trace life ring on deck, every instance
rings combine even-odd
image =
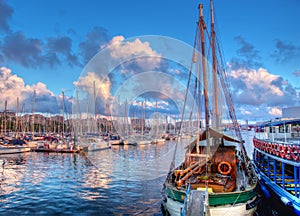
[[[230,174],[230,173],[232,169],[232,167],[230,163],[225,161],[223,161],[218,164],[218,168],[217,168],[219,173],[223,175],[227,175]]]
[[[297,147],[293,145],[294,146],[291,146],[290,150],[290,154],[294,161],[298,162],[300,158],[299,153],[300,153],[299,150],[299,146],[297,146]]]
[[[280,154],[281,158],[285,158],[286,156],[287,151],[285,146],[284,145],[280,145],[279,147],[280,151]]]
[[[269,145],[266,141],[265,146],[265,147],[264,151],[268,153],[269,147]]]
[[[277,147],[275,143],[272,143],[272,150],[271,154],[275,155],[276,153],[276,151]]]
[[[272,154],[273,154],[273,144],[271,142],[269,145],[269,153]]]
[[[261,150],[266,151],[267,151],[267,149],[268,143],[264,142],[263,145],[263,149]]]
[[[291,160],[292,159],[291,152],[291,148],[292,148],[289,144],[287,147],[287,152],[285,157],[287,158],[285,159]]]
[[[278,144],[275,144],[275,155],[278,156],[280,155],[280,151],[279,146]]]

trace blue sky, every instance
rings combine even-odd
[[[85,0],[29,0],[25,1],[15,0],[0,0],[0,69],[1,92],[0,101],[2,105],[6,99],[10,109],[14,109],[16,97],[20,97],[21,102],[29,109],[32,100],[33,90],[36,90],[36,110],[42,112],[59,112],[61,100],[61,92],[64,91],[68,101],[71,102],[74,96],[75,84],[79,79],[85,66],[96,53],[116,38],[122,36],[122,40],[145,35],[160,35],[173,38],[193,46],[198,12],[198,1],[194,0],[146,0],[142,1],[134,0],[123,1],[117,0],[107,1]],[[296,88],[300,88],[299,80],[300,72],[300,20],[297,16],[300,10],[300,2],[296,0],[263,0],[242,1],[232,0],[226,1],[214,0],[217,26],[230,77],[232,78],[233,96],[237,109],[238,119],[265,120],[279,116],[282,107],[297,105],[296,96]],[[205,15],[208,15],[209,0],[204,0]],[[156,52],[150,43],[151,52]],[[112,87],[107,84],[106,89]]]

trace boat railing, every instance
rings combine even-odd
[[[269,180],[273,182],[279,187],[283,189],[293,196],[300,198],[300,179],[299,181],[300,173],[300,167],[295,165],[296,166],[292,166],[286,163],[286,161],[280,161],[276,159],[270,155],[266,155],[264,156],[262,152],[256,149],[254,152],[254,161],[256,166]]]
[[[292,143],[278,142],[274,142],[266,140],[262,140],[255,138],[253,138],[253,143],[254,147],[269,154],[273,155],[277,157],[281,157],[283,159],[289,160],[293,161],[298,162],[300,161],[300,145]]]

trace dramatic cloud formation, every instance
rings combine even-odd
[[[61,64],[66,62],[69,66],[81,66],[78,59],[77,55],[73,54],[72,51],[72,39],[68,37],[64,36],[65,37],[58,37],[56,38],[52,37],[47,39],[48,44],[47,45],[48,50],[49,50],[47,55],[46,53],[46,58],[49,65],[53,67],[58,64],[61,65]],[[59,58],[59,55],[61,55],[61,58]]]
[[[25,104],[26,110],[30,112],[34,100],[36,112],[60,113],[63,101],[62,95],[56,95],[48,88],[54,82],[53,88],[62,89],[56,81],[57,77],[51,77],[52,71],[54,75],[61,75],[60,79],[66,79],[66,76],[72,77],[67,88],[76,87],[84,110],[87,103],[92,107],[94,102],[94,91],[93,87],[95,82],[96,102],[99,112],[105,112],[107,105],[119,97],[118,102],[124,103],[128,97],[132,100],[131,107],[140,106],[140,101],[144,101],[148,110],[157,110],[171,114],[176,113],[181,109],[184,100],[187,81],[187,72],[185,68],[189,68],[192,52],[188,49],[184,50],[178,42],[167,43],[170,38],[157,37],[153,40],[149,37],[132,38],[126,39],[122,35],[111,38],[107,29],[97,26],[91,28],[85,32],[80,32],[80,25],[66,26],[67,30],[55,28],[53,34],[47,33],[42,36],[33,36],[24,30],[15,29],[10,22],[14,16],[14,10],[4,0],[0,0],[0,64],[0,101],[3,105],[6,100],[10,109],[14,109],[17,95],[21,103]],[[238,36],[234,38],[238,46],[236,56],[232,58],[229,64],[231,72],[229,73],[232,83],[233,96],[238,117],[255,118],[274,117],[280,115],[280,107],[295,105],[296,91],[294,87],[280,76],[274,74],[263,65],[259,50],[242,36]],[[294,66],[300,57],[300,47],[292,43],[277,39],[275,49],[271,56],[277,63],[283,64],[290,63],[293,69],[283,68],[296,77],[300,76],[299,69],[295,70],[299,65]],[[48,86],[45,83],[27,80],[32,85],[26,85],[26,80],[12,73],[10,68],[23,66],[23,72],[39,78],[45,75],[49,81]],[[66,96],[64,100],[65,108],[71,111],[71,100],[77,100]],[[75,73],[81,71],[83,67],[83,72],[76,82]],[[93,62],[93,58],[99,54],[105,57]],[[13,24],[19,26],[24,24],[17,19]],[[190,95],[195,84],[192,79],[190,89]],[[69,76],[71,70],[73,76]],[[192,105],[191,101],[187,102]]]
[[[158,53],[145,38],[134,38],[126,39],[122,36],[115,36],[109,43],[102,47],[102,49],[86,66],[78,80],[74,85],[79,93],[80,109],[85,110],[86,104],[90,104],[87,99],[93,94],[93,83],[95,82],[97,97],[97,104],[103,104],[97,109],[106,112],[106,104],[110,104],[110,108],[115,115],[119,115],[119,105],[124,106],[126,102],[130,107],[141,106],[137,101],[147,101],[148,105],[149,115],[155,110],[163,111],[169,113],[174,112],[178,114],[178,107],[182,108],[186,89],[186,79],[178,79],[184,69],[183,66],[179,66],[175,59],[175,68],[170,68],[169,60],[164,58],[163,54]],[[89,111],[93,110],[92,106]],[[158,38],[150,38],[153,40]]]
[[[240,69],[231,71],[230,76],[232,81],[233,95],[233,100],[237,106],[236,110],[240,116],[248,117],[250,119],[261,119],[275,117],[279,117],[281,108],[285,106],[291,106],[295,104],[295,100],[294,100],[296,93],[294,88],[284,80],[280,76],[269,73],[266,69],[260,68],[257,70],[240,68]]]
[[[4,0],[0,0],[0,31],[8,32],[10,29],[8,22],[11,17],[13,13],[13,9],[8,5],[6,3]]]
[[[42,50],[42,42],[38,39],[28,39],[24,34],[20,32],[10,34],[4,38],[4,42],[2,46],[3,53],[5,58],[11,61],[21,64],[22,66],[36,68],[36,66],[41,64],[40,63],[44,60],[41,58]]]
[[[18,63],[23,66],[29,68],[39,68],[44,65],[47,65],[51,67],[54,67],[61,64],[66,62],[70,66],[79,66],[80,64],[77,56],[73,54],[71,49],[72,43],[71,38],[67,37],[58,37],[56,38],[52,37],[48,38],[46,44],[42,41],[38,39],[32,38],[28,38],[21,32],[16,32],[7,35],[4,40],[2,47],[3,57],[7,60],[13,62]]]
[[[300,47],[293,44],[289,42],[290,43],[279,40],[276,40],[276,46],[275,44],[276,49],[275,50],[271,56],[277,61],[281,63],[286,63],[296,59],[299,59],[300,57]]]
[[[82,42],[79,44],[80,52],[81,55],[83,60],[83,64],[87,64],[92,58],[95,55],[99,52],[100,48],[103,48],[103,45],[107,43],[109,40],[109,36],[107,30],[102,27],[95,26],[91,31],[86,34],[86,40]]]
[[[283,88],[284,83],[279,76],[271,74],[266,70],[262,68],[257,69],[259,70],[248,70],[246,69],[232,70],[230,74],[234,82],[233,86],[234,86],[235,97],[238,103],[251,104],[253,105],[270,104],[270,100],[271,101],[277,98],[285,97],[285,92]]]
[[[132,71],[136,73],[140,71],[149,71],[157,69],[160,65],[161,59],[161,55],[152,49],[149,42],[143,42],[138,38],[132,41],[124,40],[124,36],[117,36],[112,39],[107,47],[109,51],[112,58],[122,62],[123,59],[127,60],[122,63],[123,68],[122,70],[123,74],[125,72]]]
[[[19,64],[27,68],[33,68],[37,69],[45,65],[53,67],[56,65],[60,65],[62,61],[66,62],[70,65],[79,65],[77,57],[71,52],[71,47],[72,41],[70,38],[64,37],[59,38],[51,37],[47,39],[47,43],[41,39],[37,38],[28,38],[24,32],[18,31],[10,31],[9,19],[12,17],[14,10],[2,0],[0,0],[0,30],[4,31],[7,34],[0,38],[4,41],[0,45],[0,63],[7,62],[11,62]],[[64,57],[61,59],[58,57],[60,56]]]
[[[240,47],[237,51],[237,53],[238,57],[232,58],[231,62],[231,66],[233,69],[244,68],[252,68],[261,67],[262,65],[261,61],[260,63],[261,57],[259,56],[259,52],[255,49],[253,45],[246,41],[243,37],[239,36],[238,35],[235,39],[240,46]]]
[[[34,85],[28,86],[30,85],[25,85],[24,80],[16,75],[12,74],[11,70],[5,67],[0,67],[0,102],[4,107],[5,100],[7,103],[7,109],[16,110],[17,98],[18,96],[19,100],[20,107],[24,107],[24,110],[18,109],[22,112],[31,112],[34,108],[35,112],[50,113],[60,113],[62,108],[62,101],[57,102],[57,97],[49,90],[47,88],[45,84],[40,82]],[[65,103],[65,107],[70,110],[70,99],[66,98]]]
[[[86,76],[83,76],[79,77],[78,81],[77,81],[73,83],[76,88],[81,92],[84,92],[93,97],[95,96],[100,97],[101,100],[103,101],[108,100],[111,96],[110,90],[111,88],[111,83],[109,79],[107,79],[101,80],[99,77],[95,72],[88,72]],[[94,83],[95,85],[95,93],[94,90]]]

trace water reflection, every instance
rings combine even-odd
[[[24,215],[57,214],[76,214],[117,215],[141,213],[143,215],[147,215],[160,214],[161,187],[169,168],[173,155],[175,142],[167,142],[166,144],[138,146],[115,146],[111,149],[97,152],[90,152],[87,154],[69,154],[51,153],[29,152],[28,154],[1,156],[0,161],[2,165],[0,175],[1,184],[0,191],[1,196],[0,209],[0,214]],[[183,157],[183,149],[184,145],[179,145],[182,151],[176,152]]]
[[[26,170],[27,157],[29,153],[21,155],[20,154],[6,155],[1,155],[0,160],[1,167],[0,176],[0,191],[1,195],[11,193],[21,189],[21,186],[22,180],[24,176],[24,170]]]
[[[160,177],[165,176],[168,171],[174,152],[175,148],[175,142],[168,142],[163,145],[151,145],[129,146],[113,146],[110,152],[93,152],[88,155],[89,160],[97,167],[100,169],[106,170],[108,172],[113,172],[113,176],[119,180],[123,180],[138,181],[155,179]],[[183,158],[183,149],[184,145],[179,145],[181,149],[177,151],[177,158]],[[182,159],[177,161],[182,162]]]

